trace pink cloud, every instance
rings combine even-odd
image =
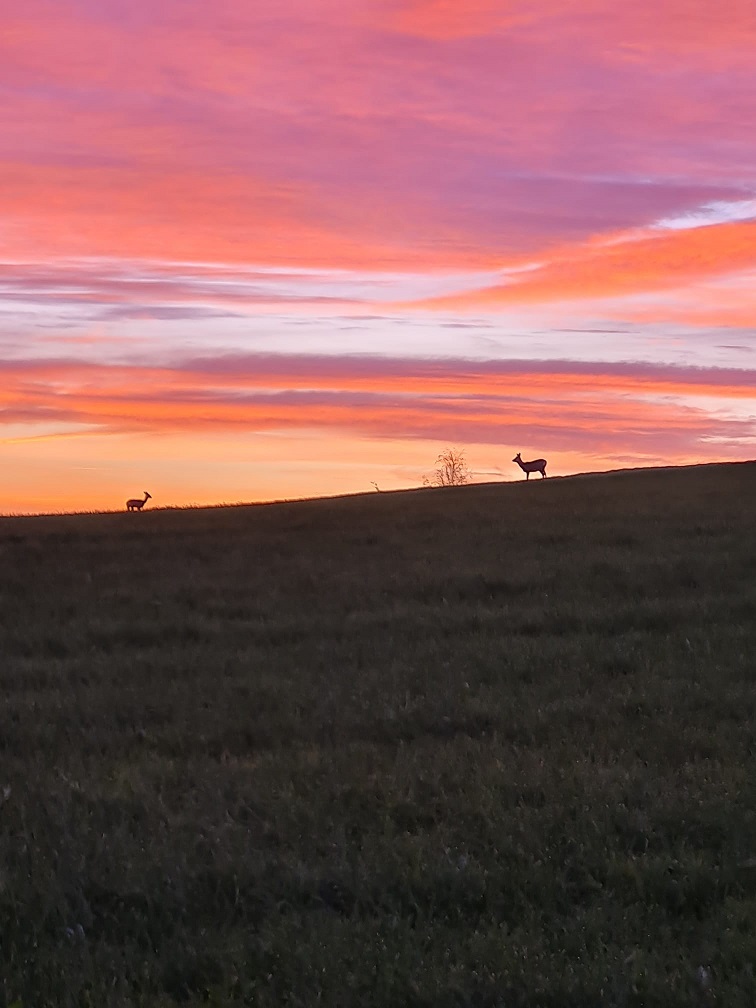
[[[5,90],[0,156],[0,282],[0,337],[5,355],[2,413],[6,425],[83,425],[107,432],[279,430],[299,425],[367,437],[539,442],[567,448],[571,438],[587,456],[711,458],[720,438],[735,451],[752,426],[748,403],[754,373],[536,360],[540,356],[633,356],[644,339],[643,354],[665,360],[665,340],[679,340],[678,356],[702,361],[709,328],[720,360],[734,361],[753,345],[756,232],[745,206],[755,197],[756,9],[738,0],[700,6],[685,0],[619,6],[609,0],[373,0],[280,0],[274,6],[237,0],[110,3],[29,0],[6,13],[0,47]],[[488,354],[530,360],[471,363],[463,357]],[[293,352],[289,357],[243,353],[261,345]],[[420,348],[450,362],[419,361]],[[61,347],[88,360],[62,360]]]
[[[681,5],[667,2],[653,19],[600,4],[473,4],[459,17],[450,3],[382,4],[353,13],[340,3],[279,5],[275,19],[256,6],[227,2],[207,8],[134,3],[127,19],[83,4],[73,10],[35,0],[10,18],[1,59],[16,96],[6,107],[4,209],[33,248],[81,254],[85,247],[102,254],[165,255],[179,247],[186,258],[315,263],[430,264],[486,263],[592,233],[651,222],[652,218],[719,197],[750,178],[755,148],[751,135],[756,89],[750,69],[736,60],[725,77],[698,64],[699,45],[710,36],[710,51],[742,52],[751,21],[733,7],[728,27],[708,15],[673,22]]]

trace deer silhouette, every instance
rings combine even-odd
[[[546,478],[546,471],[547,461],[544,459],[540,459],[528,461],[523,461],[519,452],[512,461],[518,464],[522,470],[526,473],[526,480],[528,480],[531,472],[541,472],[542,478]]]
[[[131,499],[126,502],[126,507],[128,511],[141,511],[143,507],[151,496],[147,491],[144,491],[144,499]]]

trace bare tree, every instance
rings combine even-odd
[[[435,487],[450,486],[460,486],[469,483],[472,475],[467,464],[463,449],[449,448],[437,456],[436,467],[432,475],[423,477],[423,485]]]

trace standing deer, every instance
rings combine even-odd
[[[544,458],[530,461],[523,461],[519,452],[512,461],[518,464],[522,470],[526,473],[526,480],[529,480],[530,472],[541,472],[542,478],[546,478],[546,468],[547,462]]]
[[[144,491],[144,499],[131,499],[126,501],[126,507],[128,511],[135,511],[133,510],[141,511],[147,500],[151,498],[151,495],[146,491]]]

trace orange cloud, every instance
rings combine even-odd
[[[666,415],[665,430],[702,430],[706,413],[693,404],[698,400],[733,404],[753,398],[754,372],[714,369],[638,367],[568,363],[548,367],[534,362],[485,363],[453,362],[437,364],[407,361],[383,361],[233,357],[226,361],[188,361],[179,368],[110,367],[64,362],[8,364],[0,396],[0,422],[19,424],[83,425],[111,433],[119,431],[230,429],[268,430],[297,428],[342,429],[374,436],[405,436],[499,442],[510,427],[549,432],[549,440],[565,443],[565,417],[569,418],[567,441],[578,436],[595,439],[606,428],[605,442],[660,435],[658,411]],[[719,424],[714,412],[705,422]]]
[[[618,236],[616,240],[600,239],[547,254],[544,263],[525,273],[510,275],[507,284],[473,292],[430,300],[426,304],[445,308],[454,307],[485,306],[610,298],[675,288],[687,283],[756,268],[756,221],[744,221],[679,230],[650,232],[637,236]]]

